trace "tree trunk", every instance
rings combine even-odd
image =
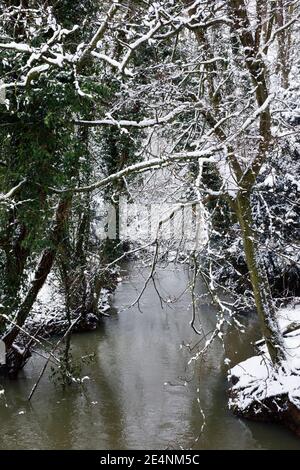
[[[271,293],[266,271],[259,258],[259,251],[256,239],[256,235],[254,230],[250,200],[250,193],[245,191],[240,191],[235,202],[235,210],[239,223],[244,247],[244,251],[253,291],[258,315],[262,333],[264,337],[268,350],[269,354],[274,365],[278,365],[285,360],[285,352],[283,340],[276,316],[276,312]]]
[[[55,222],[50,235],[49,246],[43,252],[30,288],[26,296],[18,310],[15,324],[7,334],[2,338],[6,345],[7,352],[10,350],[19,333],[20,329],[24,324],[39,293],[45,282],[54,262],[58,248],[62,240],[64,232],[64,225],[67,219],[71,204],[72,198],[70,195],[66,195],[60,201],[57,208]]]

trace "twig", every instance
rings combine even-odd
[[[62,342],[69,334],[72,330],[73,328],[81,318],[81,316],[79,316],[73,321],[68,329],[65,333],[59,340],[53,348],[50,353],[48,358],[47,359],[41,370],[37,380],[32,388],[28,398],[28,402],[29,401],[31,400],[33,396],[48,365],[52,356],[58,347]]]

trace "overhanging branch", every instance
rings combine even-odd
[[[145,172],[151,169],[157,169],[166,167],[178,162],[185,161],[192,159],[198,159],[200,158],[207,161],[211,161],[211,157],[217,153],[224,150],[223,144],[217,146],[211,147],[206,150],[200,151],[195,151],[176,154],[169,158],[161,159],[162,158],[157,158],[145,161],[129,166],[90,185],[75,188],[61,189],[51,188],[53,192],[58,194],[68,192],[73,192],[77,193],[88,192],[102,188],[115,181],[130,174]]]

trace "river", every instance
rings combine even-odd
[[[101,327],[96,332],[76,334],[72,336],[72,349],[74,358],[94,354],[94,359],[82,367],[81,376],[88,376],[83,387],[75,385],[64,390],[52,382],[50,367],[43,377],[30,403],[27,398],[45,360],[35,353],[16,381],[0,379],[6,395],[0,398],[0,449],[179,449],[300,449],[300,440],[289,431],[279,425],[256,423],[240,420],[227,410],[227,391],[225,357],[229,357],[233,365],[251,355],[250,341],[260,337],[255,318],[248,318],[246,332],[243,336],[234,328],[227,330],[224,348],[219,340],[214,343],[204,361],[187,366],[190,353],[184,345],[194,345],[198,339],[189,324],[191,316],[190,293],[186,291],[188,272],[183,268],[158,269],[156,286],[166,302],[161,303],[153,284],[149,285],[142,298],[140,304],[128,309],[123,308],[133,303],[143,285],[148,272],[131,264],[115,294],[111,316],[103,319]],[[203,304],[198,309],[203,329],[208,333],[215,325],[215,312],[211,306]],[[198,400],[205,415],[205,426],[201,434],[203,419]]]

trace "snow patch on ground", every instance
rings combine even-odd
[[[66,320],[66,316],[65,312],[63,295],[60,291],[58,283],[54,276],[50,274],[47,281],[44,285],[39,294],[32,310],[32,312],[28,321],[31,325],[36,324],[37,326],[42,325],[46,325],[53,322],[57,322]]]
[[[30,316],[25,323],[25,329],[31,331],[35,331],[42,326],[43,332],[55,333],[58,327],[64,328],[68,326],[66,314],[64,297],[57,280],[54,275],[49,274],[47,282],[44,285],[39,294],[33,308]],[[108,289],[102,288],[100,296],[99,309],[100,314],[107,316],[111,308],[111,293]]]

